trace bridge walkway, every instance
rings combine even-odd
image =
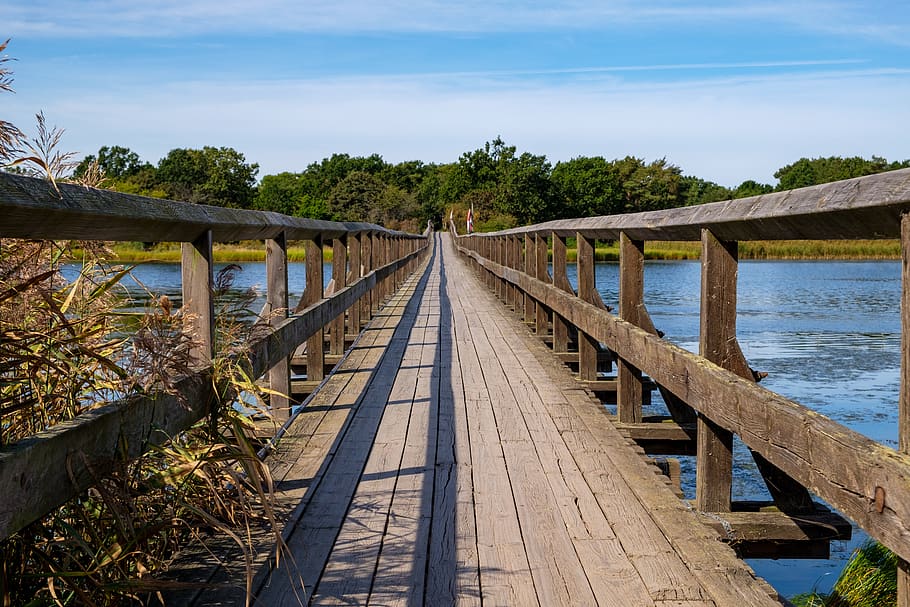
[[[283,447],[286,460],[275,469],[280,486],[300,496],[285,536],[290,553],[255,589],[257,605],[293,605],[302,599],[314,605],[640,605],[666,607],[779,604],[775,592],[702,525],[614,426],[601,406],[526,328],[497,301],[456,253],[449,236],[438,236],[427,270],[412,278],[364,333],[323,393],[321,405],[311,403],[290,429]]]

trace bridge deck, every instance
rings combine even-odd
[[[493,298],[455,253],[449,238],[439,240],[427,273],[410,281],[365,333],[322,394],[290,430],[283,445],[284,454],[300,452],[275,471],[285,490],[300,496],[286,537],[299,573],[291,575],[281,566],[258,589],[257,605],[295,604],[306,595],[312,604],[441,605],[627,605],[682,606],[778,604],[769,586],[756,578],[710,530],[702,526],[613,427],[604,412],[535,338]]]

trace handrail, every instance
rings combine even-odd
[[[735,326],[737,253],[736,240],[822,238],[829,239],[901,237],[904,256],[902,315],[904,343],[910,333],[910,169],[774,194],[683,209],[552,222],[486,234],[459,235],[452,221],[457,249],[481,272],[489,286],[543,332],[552,319],[554,344],[563,322],[578,328],[580,368],[591,365],[590,343],[601,342],[618,358],[617,421],[641,423],[641,375],[647,375],[660,387],[673,417],[682,424],[697,418],[697,447],[696,508],[710,512],[727,512],[731,509],[732,437],[737,434],[752,451],[773,496],[783,512],[798,513],[812,507],[806,489],[813,491],[906,561],[910,561],[910,392],[907,380],[910,352],[903,347],[900,419],[900,452],[874,441],[798,403],[759,386],[737,343]],[[702,240],[701,356],[660,339],[647,312],[642,289],[644,240]],[[620,240],[620,309],[618,317],[594,304],[586,292],[594,282],[593,238]],[[578,239],[579,295],[572,291],[565,276],[565,239],[570,235]],[[547,254],[548,238],[561,254],[559,263],[554,259],[552,276],[537,263]]]
[[[212,242],[242,239],[266,239],[268,272],[267,319],[272,328],[249,344],[248,365],[252,378],[268,372],[272,390],[290,395],[289,358],[302,343],[307,343],[308,375],[319,380],[323,375],[323,329],[329,328],[333,347],[343,347],[345,331],[360,332],[361,326],[418,265],[429,249],[429,230],[421,236],[392,231],[373,224],[329,222],[289,217],[275,213],[237,210],[148,198],[63,184],[56,190],[47,181],[0,173],[0,236],[7,238],[168,241],[183,241],[183,298],[190,331],[202,345],[196,348],[196,365],[174,384],[174,394],[133,394],[59,424],[0,451],[0,539],[5,538],[75,496],[109,472],[121,457],[135,457],[187,428],[207,414],[215,396],[211,365],[214,322],[212,311]],[[297,310],[288,303],[286,243],[293,238],[307,241],[307,286]],[[337,285],[331,297],[324,294],[322,248],[325,241],[334,241],[333,277]],[[272,406],[279,419],[287,418],[289,401],[274,394]]]
[[[708,229],[722,240],[875,239],[899,237],[899,220],[902,213],[910,209],[910,168],[799,189],[689,207],[618,215],[559,220],[489,233],[474,233],[479,237],[550,234],[573,237],[579,232],[592,238],[618,240],[622,232],[634,240],[683,241],[697,241],[701,239],[700,229]]]

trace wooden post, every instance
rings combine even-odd
[[[599,297],[596,291],[594,255],[594,240],[580,233],[577,233],[577,259],[578,297],[589,303],[595,304]],[[579,330],[578,340],[579,356],[579,380],[597,380],[597,353],[599,344],[596,339]]]
[[[575,293],[567,277],[567,253],[566,238],[553,233],[552,237],[553,261],[553,285],[567,292]],[[553,317],[553,352],[564,352],[568,351],[569,329],[569,324],[566,319],[554,312]]]
[[[347,235],[333,239],[333,248],[332,276],[334,281],[336,293],[346,287],[348,270]],[[345,351],[345,313],[343,312],[330,324],[330,346],[329,350],[331,354],[340,355]]]
[[[534,245],[534,240],[532,234],[526,233],[524,236],[524,259],[523,272],[529,276],[535,276],[536,270],[536,249]],[[524,319],[526,323],[536,322],[536,301],[527,294],[524,295]]]
[[[640,312],[643,306],[644,294],[644,264],[643,241],[629,239],[625,233],[620,233],[620,274],[619,297],[619,318],[638,326],[642,326]],[[620,358],[618,364],[617,419],[622,423],[638,423],[642,421],[643,388],[641,371]]]
[[[267,302],[265,313],[271,327],[276,327],[288,318],[288,276],[287,245],[285,233],[283,232],[272,239],[266,240]],[[269,387],[272,392],[269,397],[272,414],[277,421],[285,421],[289,418],[291,389],[290,376],[290,361],[286,358],[271,367],[269,371]]]
[[[709,230],[702,229],[700,338],[699,353],[708,360],[726,368],[730,367],[730,342],[735,340],[736,304],[736,285],[738,268],[737,242],[720,242]],[[703,415],[699,415],[697,432],[696,509],[711,512],[729,512],[731,508],[733,433],[713,423]]]
[[[358,281],[362,276],[362,251],[361,249],[362,233],[352,233],[348,235],[349,265],[349,270],[347,278],[347,284],[352,284]],[[348,311],[348,329],[351,334],[358,334],[361,330],[361,306],[360,302],[355,302]]]
[[[505,238],[501,236],[495,237],[495,250],[496,262],[500,265],[506,265],[505,255],[506,251],[505,246]],[[497,295],[501,301],[506,301],[506,288],[507,282],[503,279],[497,277]]]
[[[182,293],[185,322],[188,332],[193,337],[194,343],[190,350],[191,364],[195,367],[204,367],[210,365],[214,354],[215,335],[213,290],[214,286],[212,244],[212,232],[207,230],[191,243],[182,243]]]
[[[521,260],[521,242],[520,237],[512,235],[509,240],[510,244],[510,268],[517,270],[520,268]],[[517,285],[511,284],[511,303],[513,311],[523,313],[523,297]]]
[[[537,279],[547,283],[551,282],[550,276],[548,270],[548,249],[547,236],[544,234],[535,234],[536,258],[536,270],[535,275]],[[550,310],[539,301],[537,305],[536,322],[536,333],[539,335],[545,335],[549,334]]]
[[[305,289],[301,301],[301,306],[305,308],[320,301],[324,297],[323,274],[323,259],[322,236],[317,236],[312,240],[307,240],[305,245],[306,277]],[[323,331],[321,330],[313,334],[307,341],[307,380],[322,380],[324,376],[324,340]]]
[[[384,264],[384,239],[382,233],[373,233],[373,269],[380,269]],[[373,289],[372,300],[372,313],[374,316],[381,306],[384,297],[385,281],[377,281],[376,287]]]
[[[900,453],[910,453],[910,214],[903,214],[901,220],[902,279],[901,314],[901,378],[900,382],[898,427],[899,431],[898,444]],[[897,607],[910,607],[910,564],[902,559],[898,559],[897,588]]]
[[[361,275],[365,276],[371,272],[374,268],[373,257],[373,239],[371,234],[364,232],[361,236]],[[362,322],[368,322],[372,317],[372,301],[375,293],[371,290],[366,292],[360,301],[361,315]]]

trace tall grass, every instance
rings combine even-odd
[[[219,297],[218,326],[214,380],[219,393],[211,416],[137,459],[120,461],[112,475],[96,478],[90,490],[0,543],[0,602],[4,605],[111,605],[164,603],[162,590],[172,585],[158,580],[179,550],[216,532],[233,538],[243,549],[248,564],[253,549],[244,542],[255,525],[276,529],[268,468],[257,457],[252,435],[252,417],[267,418],[268,412],[259,390],[246,371],[244,348],[254,331],[264,330],[261,324],[251,326],[240,323],[253,294],[244,299]],[[169,391],[187,367],[192,338],[184,333],[181,313],[173,311],[167,298],[153,298],[153,305],[140,320],[117,313],[124,296],[119,281],[130,269],[104,264],[101,249],[83,246],[83,269],[74,281],[65,281],[57,269],[73,249],[65,245],[4,240],[0,245],[0,422],[3,444],[14,443],[131,391]],[[235,265],[219,276],[216,296],[226,295]]]
[[[785,240],[783,241],[747,241],[738,243],[739,259],[819,260],[849,259],[854,260],[883,259],[900,259],[901,253],[899,240],[851,240],[795,241]],[[697,242],[647,241],[645,245],[645,258],[655,260],[693,260],[699,258],[701,245]],[[619,261],[619,247],[615,244],[596,246],[595,261]],[[577,254],[575,249],[570,248],[567,253],[569,261],[575,261]]]
[[[181,258],[181,251],[179,243],[157,243],[146,246],[142,243],[115,243],[110,245],[111,257],[121,263],[156,262],[179,262]],[[261,242],[242,242],[234,244],[216,244],[213,250],[214,260],[219,263],[240,262],[265,262],[265,249]],[[305,262],[305,246],[292,244],[288,248],[288,260],[292,262]],[[323,252],[323,260],[330,263],[334,257],[331,247],[324,247]],[[81,253],[77,249],[76,254]]]
[[[813,592],[793,597],[792,602],[798,607],[883,607],[895,605],[897,600],[897,558],[895,554],[877,542],[869,541],[857,550],[842,572],[829,595]]]

